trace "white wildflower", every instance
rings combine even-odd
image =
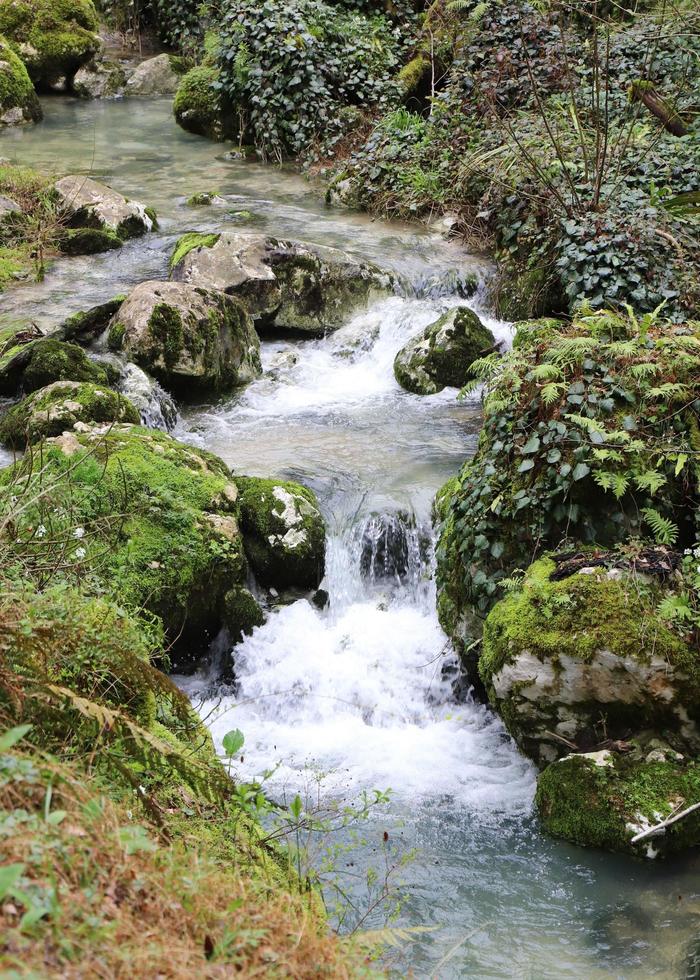
[[[46,527],[42,524],[37,527],[36,533],[36,537],[41,538],[42,538],[46,535],[47,531],[46,532]]]
[[[77,527],[73,533],[73,538],[79,539],[83,538],[85,534],[85,531],[83,527]]]
[[[86,553],[86,549],[81,547],[80,547],[76,549],[75,553],[75,557],[79,560],[81,560],[85,557]]]

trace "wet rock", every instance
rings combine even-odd
[[[113,231],[102,228],[68,228],[62,230],[57,239],[57,246],[63,254],[72,256],[97,254],[120,248],[123,243],[122,239]]]
[[[61,339],[73,341],[83,344],[88,344],[97,339],[106,329],[111,319],[118,311],[126,298],[126,295],[118,295],[106,302],[95,306],[85,311],[81,311],[68,317],[59,328]]]
[[[55,0],[10,0],[0,4],[0,34],[5,36],[24,63],[32,82],[39,88],[49,88],[65,80],[68,86],[81,66],[89,62],[100,49],[101,43],[97,35],[98,19],[92,0],[65,0],[59,3]]]
[[[236,478],[240,494],[240,510],[246,553],[257,578],[264,585],[282,589],[293,586],[302,589],[316,589],[324,575],[325,545],[325,527],[316,498],[312,491],[295,483],[256,478]]]
[[[425,557],[425,542],[416,526],[415,518],[411,515],[402,512],[395,514],[372,515],[366,522],[362,531],[360,562],[361,574],[373,580],[390,579],[404,581],[412,572],[419,574]]]
[[[116,62],[99,60],[91,62],[80,69],[73,78],[72,89],[74,94],[85,99],[113,98],[124,94],[127,78],[127,73],[122,65]]]
[[[47,386],[55,381],[84,381],[107,385],[108,379],[105,370],[90,360],[79,346],[53,338],[25,339],[23,331],[19,331],[8,340],[4,355],[0,355],[0,394],[15,395],[21,391],[28,393]]]
[[[255,233],[241,231],[206,237],[207,241],[197,242],[193,236],[188,236],[188,249],[176,248],[171,269],[172,279],[236,295],[246,306],[260,330],[287,330],[315,336],[337,329],[356,311],[366,307],[372,299],[391,290],[393,279],[373,265],[357,262],[341,251],[279,240]]]
[[[60,179],[55,185],[61,210],[68,220],[71,227],[101,229],[115,234],[122,240],[140,236],[154,228],[156,223],[155,214],[152,210],[137,202],[129,201],[122,195],[103,184],[83,175],[70,175]]]
[[[670,751],[651,761],[644,758],[644,749],[632,743],[626,753],[607,751],[570,755],[552,764],[539,776],[536,803],[543,827],[548,833],[580,845],[596,847],[651,858],[685,850],[700,845],[700,810],[669,826],[662,832],[633,844],[632,838],[680,811],[700,802],[700,764]]]
[[[129,96],[155,96],[166,95],[175,93],[178,87],[182,73],[179,69],[180,61],[165,53],[141,62],[134,70],[126,83],[125,94]]]
[[[241,304],[219,292],[182,283],[154,281],[139,284],[128,297],[110,323],[108,338],[110,349],[120,350],[167,386],[185,394],[194,390],[225,391],[248,383],[261,373],[259,342],[250,318]]]
[[[187,131],[218,141],[234,135],[231,113],[226,110],[225,101],[220,90],[214,87],[219,79],[218,68],[207,66],[199,66],[192,69],[183,76],[178,86],[173,105],[176,122]]]
[[[31,80],[23,63],[4,37],[0,36],[0,126],[11,126],[41,120],[42,111]]]
[[[422,395],[433,394],[447,387],[462,388],[472,377],[470,369],[473,362],[494,347],[495,339],[491,331],[483,325],[476,314],[467,307],[459,307],[449,311],[411,340],[397,355],[394,362],[394,374],[400,385],[409,392]]]
[[[124,397],[106,387],[84,382],[57,381],[32,393],[10,409],[0,420],[0,442],[15,448],[22,448],[27,444],[43,438],[60,435],[63,431],[73,428],[76,423],[107,422],[122,422],[139,423],[139,416],[134,406]]]
[[[669,583],[641,584],[633,573],[623,577],[611,574],[605,567],[591,568],[554,582],[551,577],[557,565],[545,557],[530,567],[521,587],[495,605],[485,622],[479,671],[491,701],[521,749],[541,764],[569,752],[572,745],[584,750],[609,739],[624,738],[644,728],[675,732],[700,749],[700,732],[696,720],[700,715],[700,653],[669,628],[657,611],[659,602],[672,587]]]

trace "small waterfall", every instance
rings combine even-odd
[[[120,390],[134,405],[140,413],[142,424],[147,427],[171,432],[176,426],[178,419],[178,412],[174,400],[157,382],[136,365],[132,363],[122,365],[122,372],[120,380]]]

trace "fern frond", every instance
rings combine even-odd
[[[678,537],[678,526],[669,519],[664,517],[655,509],[647,507],[642,509],[642,514],[646,522],[651,529],[657,543],[661,545],[674,545]]]

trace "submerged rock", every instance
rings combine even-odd
[[[70,175],[60,179],[55,186],[60,208],[73,228],[94,228],[114,233],[119,239],[124,240],[142,235],[152,230],[156,225],[155,212],[140,203],[128,200],[122,195],[103,184],[83,175]]]
[[[494,606],[485,623],[479,671],[491,701],[520,747],[538,762],[546,763],[567,752],[567,745],[587,749],[610,738],[619,739],[644,729],[675,731],[700,749],[700,652],[682,639],[657,613],[658,602],[673,588],[661,582],[644,581],[636,569],[612,568],[595,564],[593,552],[590,563],[572,575],[552,581],[557,566],[552,559],[542,558],[529,569],[520,587]]]
[[[84,382],[58,381],[36,391],[11,408],[0,420],[0,441],[17,449],[42,438],[56,436],[80,423],[103,422],[120,422],[139,423],[139,415],[135,408],[125,397],[107,387]]]
[[[24,63],[33,83],[40,88],[48,88],[65,79],[69,86],[78,69],[93,58],[100,49],[101,43],[97,34],[98,18],[92,0],[5,0],[0,6],[0,33],[6,37]]]
[[[640,744],[628,746],[625,754],[605,750],[593,753],[570,755],[552,764],[539,776],[536,803],[543,827],[549,833],[577,844],[653,858],[700,845],[700,810],[672,824],[661,833],[634,843],[631,838],[700,801],[700,765],[668,747],[647,752]]]
[[[413,516],[404,512],[392,514],[376,514],[369,517],[363,526],[360,548],[360,568],[362,575],[374,581],[386,579],[397,581],[405,581],[412,573],[417,576],[421,573],[427,550],[427,542],[419,529]]]
[[[467,307],[458,307],[447,312],[408,343],[397,355],[394,362],[394,372],[396,379],[403,388],[412,393],[425,395],[439,392],[445,387],[461,388],[473,377],[470,370],[473,362],[494,348],[495,339],[491,331],[483,325],[476,314]]]
[[[97,254],[120,248],[124,241],[113,231],[102,228],[69,228],[61,230],[56,243],[61,252],[66,255],[88,255]]]
[[[357,310],[366,307],[374,297],[386,294],[392,287],[392,278],[373,265],[357,262],[341,251],[275,239],[251,232],[231,232],[218,235],[187,235],[178,243],[171,262],[172,279],[211,289],[217,289],[236,296],[246,305],[259,330],[290,330],[315,336],[337,329]]]
[[[148,59],[142,62],[136,67],[126,83],[125,92],[126,96],[156,96],[172,94],[177,90],[182,72],[180,68],[181,60],[166,53]]]
[[[110,323],[108,341],[111,350],[122,350],[127,356],[164,383],[182,391],[193,386],[199,390],[223,391],[246,384],[261,374],[259,342],[250,318],[241,304],[217,291],[199,288],[184,283],[153,281],[139,284],[126,299]]]
[[[240,512],[247,556],[256,576],[262,584],[282,589],[289,587],[312,590],[319,585],[324,573],[325,547],[325,527],[316,498],[312,491],[298,484],[267,479],[242,477],[235,479],[240,492]]]
[[[42,116],[41,107],[31,80],[23,63],[11,47],[4,37],[0,36],[0,127],[39,121]]]
[[[28,393],[44,387],[55,381],[74,381],[106,384],[108,380],[105,370],[89,359],[79,346],[52,338],[30,339],[23,342],[24,336],[21,332],[8,342],[19,339],[20,343],[9,347],[0,359],[0,394],[15,395],[21,391]]]

